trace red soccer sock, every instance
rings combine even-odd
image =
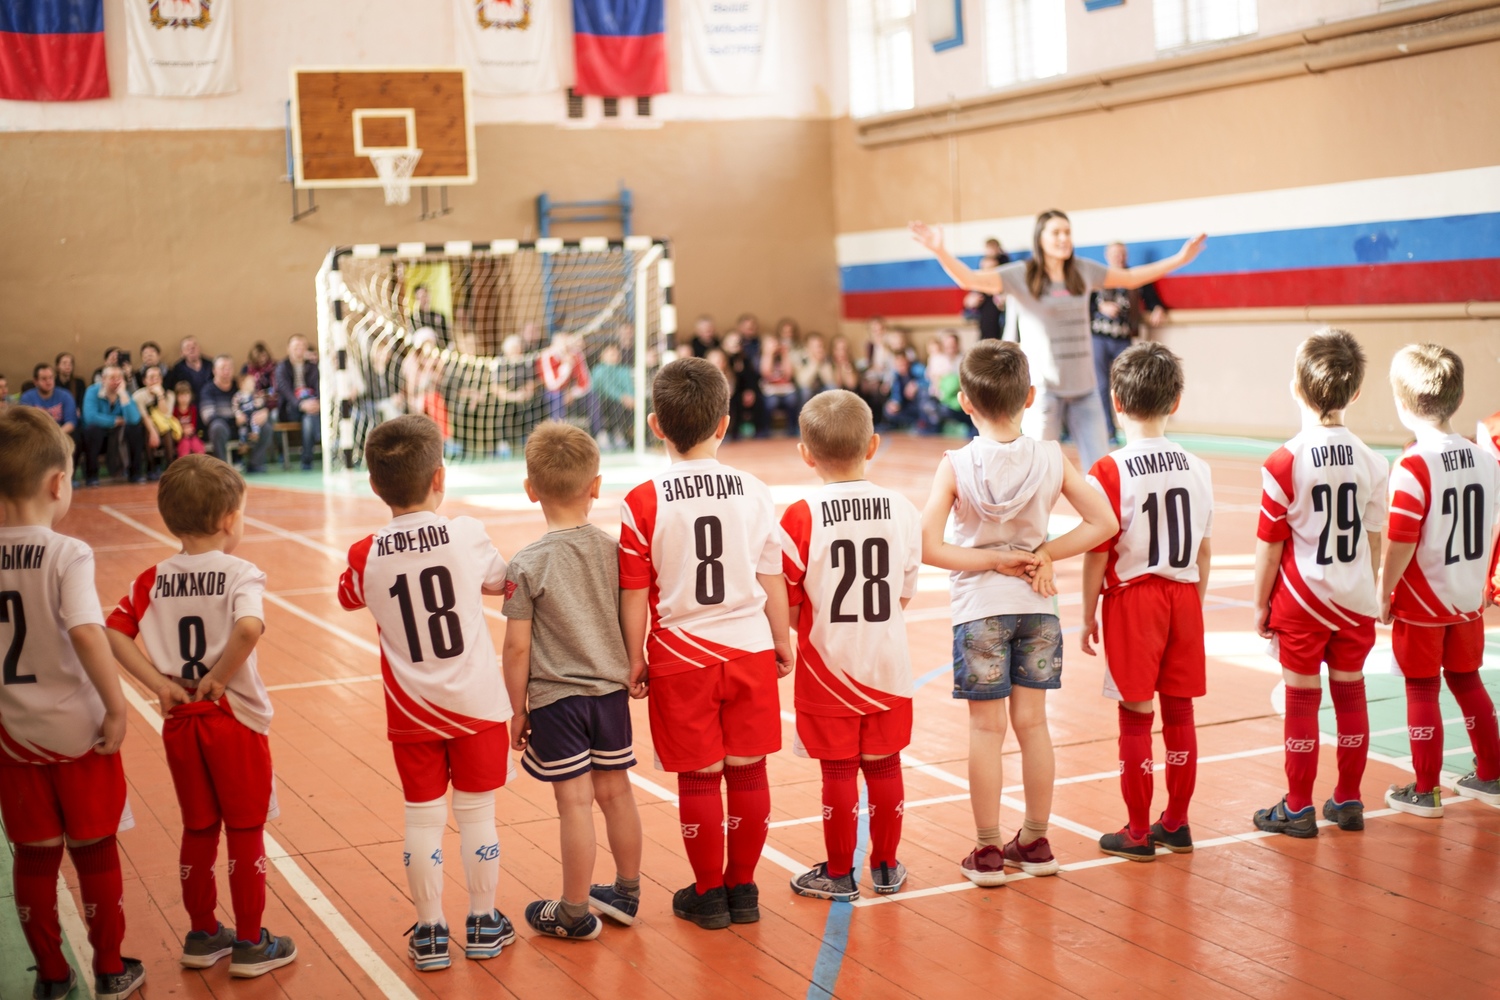
[[[183,903],[190,919],[190,930],[211,934],[217,931],[219,924],[216,913],[217,898],[215,869],[219,842],[219,827],[197,830],[184,830],[179,856],[179,873],[181,878]]]
[[[1447,685],[1459,704],[1476,758],[1476,776],[1481,780],[1493,780],[1500,776],[1500,728],[1497,724],[1495,707],[1477,672],[1458,673],[1445,671]]]
[[[44,846],[17,844],[15,848],[13,880],[16,905],[25,938],[36,961],[37,973],[40,978],[55,982],[67,980],[69,974],[69,964],[61,947],[61,933],[57,907],[58,877],[63,850],[62,845]]]
[[[770,796],[765,759],[752,764],[724,767],[728,819],[727,842],[727,865],[724,875],[725,885],[734,886],[753,882],[756,868],[768,834],[770,810]]]
[[[1150,809],[1154,786],[1151,731],[1154,720],[1154,712],[1139,713],[1128,709],[1121,705],[1118,711],[1120,733],[1119,737],[1120,781],[1122,794],[1127,808],[1130,834],[1137,838],[1147,836],[1150,826]]]
[[[227,828],[229,882],[236,925],[236,940],[255,942],[260,940],[263,914],[265,905],[267,862],[264,851],[263,826],[250,828]]]
[[[828,873],[837,878],[851,872],[858,838],[858,788],[857,777],[860,765],[858,757],[844,760],[821,760],[823,824]]]
[[[1198,751],[1193,702],[1192,698],[1162,695],[1161,700],[1166,763],[1165,772],[1168,801],[1162,817],[1163,824],[1166,829],[1175,831],[1187,822],[1189,804],[1195,788]]]
[[[720,790],[721,772],[686,772],[678,775],[680,823],[687,856],[694,873],[697,892],[701,894],[724,884],[724,809]]]
[[[897,862],[897,852],[901,837],[904,813],[904,784],[899,753],[875,760],[866,760],[862,762],[867,788],[871,844],[869,863],[873,870],[883,863],[894,869]]]
[[[1362,678],[1356,681],[1344,681],[1330,680],[1329,687],[1336,715],[1338,778],[1333,797],[1338,803],[1361,800],[1360,786],[1367,762],[1370,726],[1367,704],[1365,682]]]
[[[1322,693],[1321,688],[1289,687],[1285,689],[1284,737],[1285,741],[1285,771],[1288,783],[1285,808],[1293,812],[1300,811],[1310,805],[1313,785],[1317,774],[1319,750],[1319,711]]]
[[[94,972],[99,973],[120,973],[124,968],[120,951],[125,929],[123,902],[123,883],[116,840],[113,835],[85,846],[68,848],[80,880],[80,893],[85,904],[86,920],[88,927],[88,938],[94,949]]]
[[[1437,784],[1443,760],[1444,733],[1439,702],[1440,682],[1436,676],[1428,678],[1406,678],[1408,727],[1417,792],[1422,793],[1430,792]]]

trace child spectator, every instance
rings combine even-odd
[[[888,381],[888,394],[882,408],[882,427],[892,430],[924,429],[923,412],[927,389],[925,382],[913,369],[909,358],[903,353],[891,355],[891,375]]]
[[[797,751],[819,760],[822,773],[823,832],[827,859],[790,882],[800,895],[849,902],[860,896],[853,859],[858,833],[858,772],[864,770],[869,798],[872,885],[878,894],[896,893],[904,883],[907,871],[897,858],[904,806],[900,753],[911,741],[913,688],[903,610],[915,592],[921,557],[920,514],[907,498],[865,480],[865,466],[880,445],[868,406],[855,394],[837,389],[815,397],[801,412],[799,454],[825,485],[813,495],[792,505],[783,516],[784,562],[791,603],[797,605],[798,665],[795,681]],[[848,581],[862,579],[862,589],[852,591]]]
[[[108,619],[108,637],[116,660],[156,696],[164,719],[162,743],[184,821],[179,862],[183,899],[190,921],[179,962],[187,968],[207,968],[231,955],[230,976],[254,978],[295,961],[297,952],[291,937],[277,937],[261,926],[266,896],[265,823],[278,815],[268,735],[273,708],[256,666],[255,647],[264,631],[262,604],[266,576],[254,565],[231,555],[244,535],[245,482],[232,467],[210,456],[196,455],[174,463],[161,480],[156,501],[166,528],[183,543],[181,552],[141,573]],[[217,919],[216,865],[221,825],[227,830],[230,888],[236,927],[226,929]],[[189,584],[204,578],[216,582],[210,587]]]
[[[833,373],[832,386],[850,391],[860,392],[861,380],[859,369],[852,356],[847,338],[842,335],[835,335],[830,342],[829,355]]]
[[[172,410],[172,416],[178,423],[181,432],[177,442],[177,456],[181,457],[192,454],[203,454],[206,450],[199,433],[199,410],[194,400],[193,385],[186,381],[179,381],[174,388],[175,401]]]
[[[0,813],[13,851],[14,902],[20,914],[20,927],[37,965],[33,998],[64,998],[71,994],[76,977],[63,952],[58,912],[58,877],[65,842],[76,869],[93,952],[96,998],[121,1000],[137,990],[146,976],[141,962],[120,956],[125,927],[122,876],[115,834],[133,825],[119,750],[126,731],[125,700],[108,648],[94,578],[93,553],[85,543],[52,530],[69,509],[72,497],[72,442],[50,415],[31,407],[13,407],[0,414],[0,554],[0,634],[6,634],[6,682],[0,686]]]
[[[619,346],[609,344],[601,350],[599,361],[592,370],[594,388],[600,399],[605,447],[627,448],[633,439],[635,400],[634,372],[623,363]]]
[[[971,349],[962,362],[960,403],[980,434],[963,449],[947,453],[936,470],[932,492],[922,515],[923,562],[951,570],[954,697],[968,702],[971,803],[976,825],[976,846],[960,864],[964,876],[982,887],[1004,884],[1004,864],[1011,863],[1031,875],[1051,875],[1059,870],[1046,837],[1055,768],[1044,693],[1061,686],[1062,632],[1053,602],[1052,560],[1082,554],[1109,537],[1118,526],[1105,501],[1063,456],[1059,445],[1021,436],[1021,418],[1036,397],[1026,357],[1014,343],[988,340]],[[1002,848],[999,820],[1007,700],[1023,763],[1026,818],[1020,831]],[[1058,495],[1064,496],[1083,519],[1078,526],[1048,543],[1049,515]],[[944,541],[945,524],[952,513],[955,543]]]
[[[1254,813],[1254,826],[1300,838],[1316,837],[1319,828],[1311,797],[1320,749],[1321,668],[1326,661],[1337,724],[1338,783],[1321,812],[1344,831],[1364,829],[1360,784],[1368,756],[1369,721],[1362,669],[1375,640],[1374,620],[1379,613],[1376,586],[1385,516],[1388,464],[1343,425],[1343,411],[1358,398],[1367,360],[1358,342],[1346,331],[1324,330],[1305,340],[1298,349],[1292,391],[1302,413],[1303,430],[1265,462],[1255,567],[1255,627],[1262,636],[1272,640],[1286,687],[1284,730],[1288,793],[1278,804]]]
[[[563,884],[560,899],[534,901],[526,907],[526,921],[542,935],[589,940],[600,935],[600,921],[589,912],[590,903],[622,924],[633,924],[639,906],[642,829],[627,772],[635,763],[628,693],[630,662],[621,632],[618,542],[587,520],[601,486],[598,446],[581,428],[548,421],[537,428],[526,445],[526,496],[541,505],[549,532],[514,555],[506,577],[504,672],[514,714],[511,721],[512,748],[523,752],[522,765],[534,778],[553,784],[561,825]],[[592,806],[597,801],[604,815],[616,877],[611,884],[590,887],[596,852]]]
[[[269,417],[266,395],[259,389],[255,375],[241,374],[238,392],[234,396],[235,405],[239,414],[239,439],[242,444],[257,442]]]
[[[722,351],[725,357],[730,379],[729,424],[728,439],[735,440],[741,436],[747,423],[752,424],[756,435],[765,424],[765,410],[758,365],[746,354],[741,334],[732,331],[723,338]]]
[[[1194,850],[1187,813],[1196,778],[1197,743],[1192,699],[1207,693],[1202,605],[1209,577],[1213,495],[1209,466],[1165,438],[1166,421],[1179,404],[1185,381],[1179,358],[1163,345],[1145,342],[1123,352],[1112,368],[1112,399],[1126,432],[1127,445],[1095,463],[1088,477],[1120,524],[1118,532],[1085,557],[1082,650],[1091,656],[1100,631],[1095,614],[1103,587],[1103,636],[1106,664],[1104,696],[1118,701],[1120,782],[1128,813],[1127,826],[1098,840],[1102,852],[1134,861],[1152,862],[1157,844],[1177,854]],[[1161,694],[1168,805],[1156,824],[1149,821],[1154,782],[1152,755],[1153,698]]]
[[[1500,742],[1493,703],[1479,676],[1484,649],[1483,617],[1500,508],[1500,464],[1452,429],[1451,420],[1464,396],[1464,366],[1457,354],[1439,344],[1404,346],[1393,359],[1390,376],[1399,419],[1416,437],[1391,471],[1388,545],[1379,593],[1382,622],[1391,623],[1395,662],[1406,679],[1408,722],[1415,782],[1389,788],[1384,801],[1392,809],[1430,818],[1444,814],[1438,778],[1442,769],[1444,726],[1438,700],[1440,671],[1459,706],[1475,755],[1475,768],[1455,783],[1456,793],[1500,806]]]
[[[800,401],[797,386],[793,378],[792,344],[779,334],[763,336],[760,369],[761,390],[764,400],[763,423],[759,430],[762,437],[770,434],[772,413],[780,412],[784,415],[789,435],[796,428]],[[790,321],[783,321],[781,328],[796,326]]]
[[[795,359],[794,377],[803,405],[819,393],[836,386],[836,378],[833,366],[829,359],[826,341],[820,333],[808,332],[802,350]]]
[[[365,454],[371,488],[393,512],[389,525],[352,545],[339,590],[340,604],[349,611],[368,606],[378,626],[386,694],[388,730],[406,804],[404,866],[418,917],[409,934],[408,954],[419,971],[435,971],[451,965],[443,906],[442,842],[447,816],[446,792],[450,783],[469,897],[465,954],[470,959],[492,959],[516,936],[510,921],[493,906],[499,874],[499,848],[495,817],[495,791],[507,781],[509,739],[506,724],[512,713],[479,595],[504,591],[506,563],[475,518],[449,519],[437,513],[444,497],[443,435],[429,417],[411,414],[378,425],[366,437]]]
[[[672,466],[628,493],[621,510],[620,575],[622,616],[634,694],[644,694],[649,668],[649,716],[654,747],[663,769],[677,773],[683,838],[695,880],[673,896],[673,914],[710,930],[760,920],[754,873],[768,830],[771,803],[764,756],[779,750],[781,739],[777,678],[792,671],[781,537],[769,488],[754,477],[719,463],[715,457],[728,427],[729,390],[721,373],[704,359],[684,358],[662,367],[654,378],[649,428],[665,444]],[[720,793],[721,778],[727,786],[727,838],[725,805]]]
[[[162,366],[156,365],[142,369],[142,386],[131,395],[141,415],[146,447],[145,456],[146,477],[148,481],[157,481],[166,467],[177,456],[177,444],[180,428],[173,419],[168,395],[162,383]]]
[[[589,369],[578,338],[565,333],[558,333],[550,344],[538,357],[536,363],[548,420],[565,420],[571,411],[583,410],[588,419],[590,435],[601,434],[601,417],[598,397],[593,390]]]

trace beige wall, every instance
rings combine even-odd
[[[378,190],[318,192],[318,213],[292,224],[280,131],[0,133],[0,197],[5,223],[0,249],[0,368],[16,387],[34,362],[64,349],[77,351],[87,372],[105,347],[157,339],[175,359],[175,340],[190,332],[199,335],[207,349],[243,356],[251,341],[265,338],[279,354],[287,336],[315,328],[313,277],[332,244],[534,236],[534,197],[544,189],[557,198],[608,198],[623,181],[637,197],[636,231],[670,237],[677,262],[678,306],[685,326],[697,312],[713,312],[725,325],[741,310],[797,317],[805,328],[831,329],[838,317],[828,121],[763,120],[746,122],[670,123],[654,131],[566,130],[546,126],[494,125],[478,127],[480,183],[450,189],[451,216],[419,223],[417,204],[386,207]],[[601,225],[556,233],[568,236],[614,233]]]

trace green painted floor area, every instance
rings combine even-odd
[[[1370,742],[1371,751],[1392,757],[1407,758],[1411,751],[1406,729],[1406,699],[1403,678],[1386,674],[1366,674],[1366,686],[1372,736]],[[1444,685],[1440,697],[1440,709],[1443,720],[1453,720],[1444,726],[1444,771],[1461,775],[1473,770],[1471,743],[1456,702]],[[1481,671],[1481,676],[1493,699],[1500,703],[1500,643],[1492,640],[1487,646],[1487,663],[1492,664]],[[1336,721],[1330,698],[1324,696],[1319,728],[1326,734],[1336,735]],[[1379,800],[1385,789],[1363,788],[1366,801]]]
[[[3,825],[0,825],[0,998],[21,998],[30,996],[35,981],[34,960],[24,937],[14,899],[13,876],[13,846],[3,835]],[[70,1000],[87,1000],[91,995],[84,985],[84,973],[80,971],[78,961],[64,935],[64,949],[70,963],[79,974],[79,983],[69,995]]]

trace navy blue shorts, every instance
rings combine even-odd
[[[591,770],[623,770],[635,765],[632,726],[627,693],[624,689],[599,696],[570,696],[530,712],[530,740],[522,758],[522,767],[532,776],[545,782],[560,782],[585,775]]]

